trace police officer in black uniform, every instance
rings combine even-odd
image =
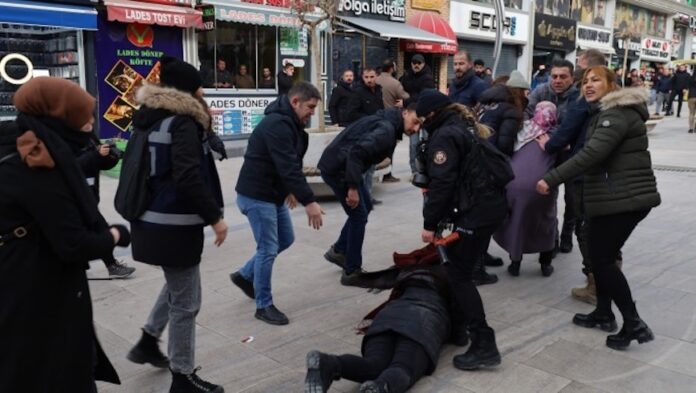
[[[422,237],[423,242],[433,242],[438,224],[450,220],[459,236],[458,240],[447,247],[446,253],[450,262],[447,264],[448,276],[455,300],[468,326],[472,344],[466,353],[454,357],[454,366],[465,371],[500,364],[501,358],[496,345],[494,330],[487,324],[481,298],[472,279],[476,263],[485,254],[490,238],[507,215],[507,204],[504,189],[479,191],[471,198],[469,208],[456,214],[454,209],[461,193],[462,166],[476,136],[469,130],[477,128],[474,116],[466,107],[452,102],[448,97],[436,90],[428,90],[421,93],[417,108],[417,115],[425,118],[424,128],[428,131],[428,144],[423,157],[429,181],[423,210],[424,222]]]

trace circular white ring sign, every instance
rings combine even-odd
[[[17,53],[13,53],[5,56],[0,62],[0,77],[1,77],[10,83],[17,85],[21,85],[27,82],[32,78],[33,74],[33,65],[29,58],[21,54]],[[9,76],[6,71],[6,64],[11,60],[19,60],[25,63],[28,69],[27,73],[24,77],[20,79],[16,79]]]

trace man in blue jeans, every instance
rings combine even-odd
[[[363,118],[353,123],[341,132],[324,151],[318,165],[323,181],[330,186],[343,207],[348,217],[338,239],[325,254],[325,258],[343,269],[341,280],[342,285],[355,285],[362,266],[362,247],[368,215],[372,208],[370,194],[365,185],[364,174],[372,166],[393,155],[397,142],[402,139],[402,134],[409,136],[419,131],[422,121],[415,113],[415,103],[406,109],[391,108]]]
[[[294,234],[288,208],[294,208],[299,201],[305,208],[310,226],[318,230],[322,224],[321,209],[302,171],[302,161],[308,146],[308,135],[305,131],[305,125],[310,119],[321,97],[316,87],[306,82],[298,82],[286,95],[282,95],[266,108],[264,118],[253,131],[249,140],[236,187],[238,207],[249,221],[257,246],[255,255],[237,272],[231,274],[231,280],[249,297],[256,300],[256,318],[273,325],[285,325],[289,323],[288,317],[275,307],[271,292],[271,279],[273,263],[278,254],[288,248],[294,242]]]

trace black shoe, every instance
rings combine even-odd
[[[400,179],[395,177],[390,173],[387,174],[382,177],[382,182],[385,183],[393,183],[400,182]]]
[[[109,274],[109,279],[123,279],[128,277],[132,275],[136,269],[134,267],[130,267],[122,261],[117,260],[112,264],[106,266]]]
[[[373,206],[380,205],[384,202],[380,200],[378,200],[373,198],[372,200],[371,198],[371,203]]]
[[[463,370],[475,370],[484,367],[498,366],[501,362],[501,356],[498,350],[495,340],[495,335],[493,331],[489,326],[485,328],[479,329],[473,332],[472,344],[465,354],[454,356],[453,363],[456,368]]]
[[[275,325],[288,325],[289,321],[286,315],[277,309],[273,304],[267,307],[262,309],[257,309],[255,315],[256,318],[270,324]]]
[[[573,234],[572,230],[569,232],[563,231],[561,234],[560,238],[559,251],[562,253],[568,253],[572,252],[573,246],[573,239],[572,241]]]
[[[488,253],[487,252],[484,256],[484,265],[487,266],[492,267],[496,267],[503,266],[504,264],[503,259],[499,257],[494,257]]]
[[[388,390],[385,389],[379,384],[375,381],[367,381],[360,385],[359,392],[362,393],[388,393]]]
[[[477,286],[491,284],[498,282],[498,278],[496,274],[488,273],[484,269],[480,269],[473,272],[472,279],[475,285]]]
[[[521,261],[511,261],[511,262],[507,269],[509,274],[515,277],[518,277],[520,273],[520,269]]]
[[[348,273],[344,270],[340,279],[340,283],[345,286],[352,286],[361,287],[361,282],[363,270],[361,269],[357,269],[352,272]]]
[[[337,252],[336,251],[333,245],[329,248],[329,250],[324,254],[324,258],[328,261],[338,266],[342,269],[345,269],[345,260],[346,258],[344,254]]]
[[[224,393],[224,388],[220,386],[206,381],[197,376],[196,372],[200,370],[200,366],[190,374],[182,374],[172,371],[172,382],[169,393]]]
[[[127,359],[135,363],[140,364],[149,363],[155,367],[160,368],[169,368],[169,359],[160,351],[158,343],[159,342],[158,338],[154,337],[143,331],[140,339],[136,345],[128,352]]]
[[[588,314],[575,314],[572,321],[576,325],[588,328],[592,328],[597,327],[601,330],[608,332],[614,332],[617,328],[617,324],[613,313],[602,312],[598,310],[595,310]]]
[[[253,282],[250,281],[244,278],[238,270],[237,272],[230,274],[230,278],[233,283],[243,291],[245,295],[252,299],[255,299],[255,294],[253,286]]]
[[[548,277],[551,276],[554,271],[554,269],[552,265],[550,264],[541,264],[541,270],[542,274],[544,277]]]
[[[688,133],[692,133],[695,131],[693,129],[689,129],[688,132]]]
[[[324,354],[313,350],[306,355],[306,362],[307,372],[305,380],[305,393],[326,393],[334,380],[338,380],[340,376],[339,371],[339,365],[337,359],[333,356]]]
[[[652,331],[647,325],[639,316],[634,305],[631,310],[624,315],[624,323],[618,334],[608,336],[606,340],[606,345],[610,348],[617,350],[622,350],[627,348],[632,340],[637,340],[639,344],[645,343],[653,340],[654,336]]]

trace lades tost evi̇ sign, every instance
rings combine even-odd
[[[542,48],[570,52],[576,49],[576,21],[574,20],[536,13],[535,18],[535,46]]]

